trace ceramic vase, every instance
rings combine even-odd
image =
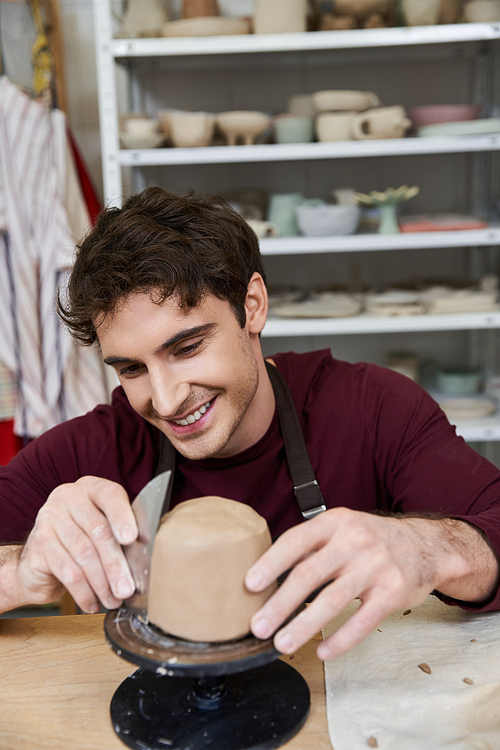
[[[396,204],[382,204],[379,206],[380,214],[380,222],[378,232],[381,234],[388,234],[399,233],[400,231],[399,225],[397,219],[397,215]]]

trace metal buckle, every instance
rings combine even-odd
[[[304,518],[308,520],[312,518],[322,512],[326,511],[326,507],[324,503],[319,505],[301,512]],[[307,483],[301,484],[303,485],[294,486],[294,493],[297,498],[299,492],[304,489],[311,487],[317,487],[319,495],[318,499],[322,498],[321,493],[317,480],[314,480]]]
[[[322,505],[316,507],[302,512],[303,517],[307,520],[308,520],[325,511],[326,511],[326,507],[323,503]]]

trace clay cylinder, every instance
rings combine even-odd
[[[224,498],[209,496],[194,499],[181,503],[163,517],[155,539],[152,559],[148,600],[148,618],[150,622],[168,633],[180,638],[196,641],[215,642],[241,638],[249,633],[251,617],[263,604],[276,588],[275,584],[260,593],[251,593],[245,588],[244,577],[249,568],[272,543],[267,521],[248,505]]]

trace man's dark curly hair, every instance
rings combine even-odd
[[[101,213],[94,227],[77,248],[76,257],[64,297],[58,296],[58,313],[74,338],[84,345],[91,345],[97,340],[96,329],[104,317],[115,310],[117,303],[131,293],[147,293],[155,303],[160,304],[169,298],[174,298],[180,306],[189,309],[198,305],[205,295],[212,295],[230,304],[241,327],[246,324],[245,303],[248,285],[253,272],[258,272],[265,278],[257,237],[244,219],[220,197],[197,195],[192,191],[181,197],[158,187],[150,187],[126,200],[122,208],[110,207]]]

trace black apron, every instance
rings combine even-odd
[[[326,510],[322,494],[312,468],[296,411],[289,389],[282,375],[276,367],[266,362],[266,367],[273,389],[276,401],[281,430],[283,437],[288,466],[293,483],[293,491],[303,516],[307,520]],[[175,449],[163,433],[160,433],[160,452],[156,475],[168,470],[175,471]],[[169,510],[173,481],[170,481],[163,509],[163,514]]]

